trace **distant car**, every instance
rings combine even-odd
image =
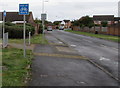
[[[48,26],[47,31],[52,31],[52,26]]]
[[[59,29],[60,30],[64,30],[64,26],[60,26]]]

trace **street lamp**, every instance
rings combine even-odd
[[[48,2],[49,1],[45,1],[43,0],[42,3],[42,12],[41,17],[43,29],[42,32],[44,35],[44,31],[45,25],[44,27],[44,22],[46,19],[46,14],[44,12],[44,2]]]
[[[45,7],[44,2],[48,2],[49,1],[42,0],[42,13],[44,13],[44,5]]]

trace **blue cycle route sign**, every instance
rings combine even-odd
[[[29,4],[19,4],[19,15],[29,15]]]

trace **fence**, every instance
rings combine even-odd
[[[8,43],[8,33],[4,33],[3,44],[3,48],[7,47]]]
[[[72,29],[76,31],[88,32],[95,33],[96,30],[99,34],[102,34],[113,35],[120,36],[120,25],[112,25],[108,27],[95,27],[89,28],[87,27],[81,28],[78,26],[73,26]]]

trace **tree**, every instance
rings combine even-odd
[[[88,16],[85,16],[83,17],[79,20],[80,24],[84,25],[90,28],[93,26],[94,26],[94,24],[93,19]]]
[[[41,19],[35,18],[34,22],[38,24],[42,23],[42,21],[40,20]]]
[[[84,27],[86,26],[90,28],[94,26],[94,24],[93,19],[88,16],[85,16],[79,19],[80,20],[75,20],[71,23],[73,23],[73,26],[77,26]]]
[[[73,22],[72,20],[73,26],[80,26],[80,24],[79,20],[74,20]]]
[[[103,27],[107,27],[108,23],[107,21],[102,21],[101,24]]]
[[[53,24],[58,26],[61,22],[62,21],[54,21]]]

